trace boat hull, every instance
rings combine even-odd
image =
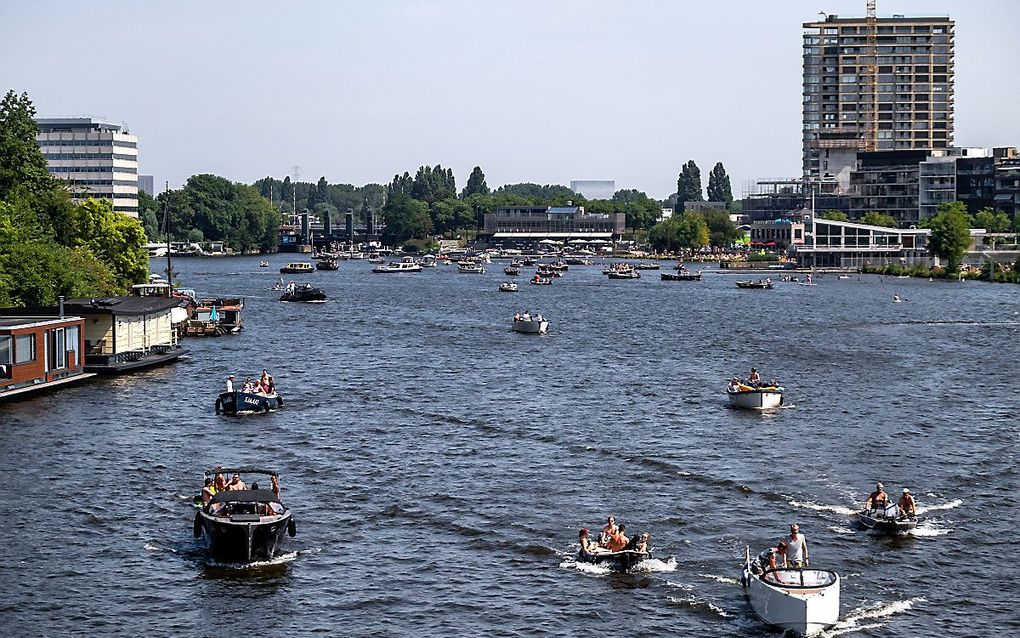
[[[666,281],[701,281],[702,277],[701,272],[697,273],[685,274],[677,273],[679,274],[667,273],[660,273],[661,280]]]
[[[599,565],[610,569],[615,572],[627,572],[644,560],[651,558],[650,552],[642,552],[635,550],[623,550],[618,552],[598,552],[593,554],[579,551],[576,557],[577,562],[585,562]]]
[[[292,302],[313,302],[324,301],[328,298],[323,290],[317,288],[311,290],[290,292],[282,294],[279,301]]]
[[[520,320],[513,322],[512,331],[523,334],[545,334],[548,330],[549,326],[549,322],[545,320],[541,321],[530,321]]]
[[[882,534],[901,534],[906,533],[917,527],[918,521],[917,517],[911,518],[907,517],[885,516],[881,512],[871,511],[862,511],[857,513],[857,519],[860,524],[866,528]]]
[[[246,517],[215,517],[203,511],[197,513],[198,520],[196,528],[205,539],[210,555],[217,561],[232,563],[248,563],[261,560],[270,560],[281,553],[288,533],[288,528],[292,526],[292,515],[289,510],[279,517],[249,517],[260,521],[243,522],[235,519]]]
[[[809,583],[813,574],[827,574],[826,579],[830,584],[816,587],[786,587],[766,582],[758,575],[752,574],[746,564],[741,576],[741,583],[749,603],[756,616],[766,623],[803,636],[812,636],[835,624],[839,617],[840,593],[840,580],[837,574],[814,569],[794,570],[779,570],[770,574],[805,574]]]
[[[266,413],[283,407],[283,398],[279,395],[265,395],[235,391],[221,393],[216,401],[216,414],[222,413],[229,415],[235,415],[249,413]]]
[[[784,402],[784,393],[780,391],[753,390],[749,391],[727,391],[729,399],[731,405],[740,409],[757,410],[773,409],[782,406]]]

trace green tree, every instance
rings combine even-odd
[[[895,228],[897,225],[896,219],[890,215],[884,214],[878,211],[868,211],[859,220],[861,224],[876,226]]]
[[[10,89],[0,104],[0,199],[5,199],[18,185],[33,193],[41,193],[53,188],[54,181],[48,172],[46,160],[40,150],[36,137],[38,130],[34,119],[36,111],[26,92],[19,95]]]
[[[68,243],[73,247],[85,247],[110,267],[119,286],[125,289],[131,285],[144,282],[148,275],[149,256],[146,247],[146,236],[141,223],[137,219],[115,212],[110,200],[89,199],[72,208],[73,216],[71,222],[72,236]]]
[[[649,230],[648,237],[650,243],[657,251],[679,252],[686,249],[691,250],[698,249],[708,245],[710,238],[709,229],[703,216],[695,212],[675,214],[668,219],[655,225]]]
[[[929,250],[941,260],[945,260],[947,269],[950,273],[958,273],[962,258],[971,243],[969,219],[965,205],[960,202],[946,202],[939,206],[937,214],[925,220],[925,225],[932,230],[929,239]]]
[[[741,234],[730,218],[730,214],[726,210],[718,209],[708,209],[700,212],[704,219],[709,230],[709,245],[714,247],[725,248],[729,247],[740,238]]]
[[[486,182],[484,174],[479,166],[475,166],[473,169],[461,194],[461,198],[464,199],[472,195],[478,194],[483,195],[488,195],[490,190]]]
[[[844,212],[836,210],[822,212],[819,216],[820,219],[835,221],[845,222],[849,221],[848,215]]]
[[[396,194],[387,203],[383,209],[383,216],[386,226],[381,238],[383,243],[389,246],[399,246],[411,239],[426,239],[432,234],[432,224],[426,203],[402,194]]]
[[[144,190],[138,190],[138,219],[142,224],[146,235],[149,241],[154,242],[162,235],[161,230],[161,213],[158,202]]]
[[[986,207],[975,214],[972,218],[972,228],[981,228],[994,233],[1008,232],[1010,228],[1010,220],[1006,214],[1002,211],[998,211],[992,208]]]
[[[682,212],[686,202],[693,201],[703,201],[701,175],[700,170],[694,160],[690,160],[684,164],[678,178],[677,187],[677,202],[676,206],[677,212]]]
[[[709,201],[723,202],[728,206],[733,200],[729,177],[721,161],[717,162],[710,173],[707,188],[707,196]]]

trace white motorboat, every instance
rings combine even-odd
[[[517,284],[514,282],[504,282],[499,285],[499,292],[518,292],[519,289]]]
[[[849,280],[851,277],[848,275],[838,275],[837,279],[840,280]]]
[[[549,326],[549,322],[540,315],[532,317],[526,314],[522,317],[516,315],[512,323],[512,331],[524,334],[545,334],[548,330]]]
[[[412,257],[404,257],[398,262],[391,262],[387,264],[378,266],[371,271],[374,273],[399,273],[422,272],[422,266],[416,262]]]
[[[892,300],[895,303],[902,303],[902,299],[899,295],[895,294],[894,293]]]
[[[784,404],[784,388],[780,386],[751,386],[741,383],[730,383],[727,387],[727,395],[732,406],[743,409],[760,410],[778,408]]]
[[[767,569],[762,573],[754,573],[748,547],[746,548],[744,565],[741,574],[741,585],[754,613],[763,621],[769,624],[803,636],[812,636],[833,625],[838,621],[840,605],[840,577],[835,571],[806,568],[789,568]]]
[[[470,263],[462,263],[458,265],[458,272],[465,274],[484,274],[485,271],[484,267],[478,264]]]

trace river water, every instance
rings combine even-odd
[[[1020,633],[1017,576],[1020,287],[869,277],[821,277],[813,288],[780,282],[773,291],[739,291],[732,275],[706,274],[704,282],[662,282],[654,271],[639,280],[609,281],[594,267],[574,267],[553,285],[500,294],[501,263],[476,276],[443,265],[420,274],[374,275],[365,261],[306,276],[330,294],[325,305],[283,304],[268,290],[288,256],[278,255],[262,270],[257,258],[179,259],[183,280],[201,293],[246,295],[246,328],[239,336],[187,341],[189,360],[0,407],[0,470],[8,528],[0,570],[0,624],[10,636],[104,635],[584,636],[775,636],[751,614],[736,579],[746,544],[754,551],[775,543],[796,520],[808,539],[812,563],[843,575],[841,620],[828,636],[990,636]],[[280,470],[284,499],[296,515],[298,534],[278,560],[245,568],[210,563],[192,536],[191,496],[199,490],[203,470],[216,464],[261,464]],[[639,574],[613,575],[571,561],[579,526],[599,529],[609,513],[651,536],[654,555]],[[878,479],[894,494],[909,485],[927,519],[911,536],[887,539],[858,530],[849,517]],[[234,418],[213,415],[213,403],[227,373],[256,374],[265,366],[274,374],[288,406],[273,414]],[[753,366],[788,387],[788,407],[765,415],[730,410],[723,391],[724,380]],[[507,329],[513,312],[528,309],[546,314],[553,327],[544,337],[513,334]]]

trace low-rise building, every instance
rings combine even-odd
[[[620,238],[625,231],[625,213],[589,213],[581,206],[568,205],[563,207],[535,206],[501,206],[493,213],[486,213],[484,217],[484,234],[495,243],[513,243],[528,244],[546,239],[560,241],[578,239],[612,241]]]
[[[750,223],[750,245],[784,250],[796,245],[802,245],[805,240],[805,226],[803,222],[785,219],[770,221],[759,221]]]
[[[809,214],[804,217],[805,231],[805,242],[795,248],[799,267],[840,268],[859,268],[865,265],[886,265],[896,263],[906,266],[930,263],[927,245],[930,229],[889,228],[849,222],[826,220]]]
[[[0,316],[0,401],[25,396],[49,389],[79,381],[95,375],[84,371],[84,318],[77,316]]]

